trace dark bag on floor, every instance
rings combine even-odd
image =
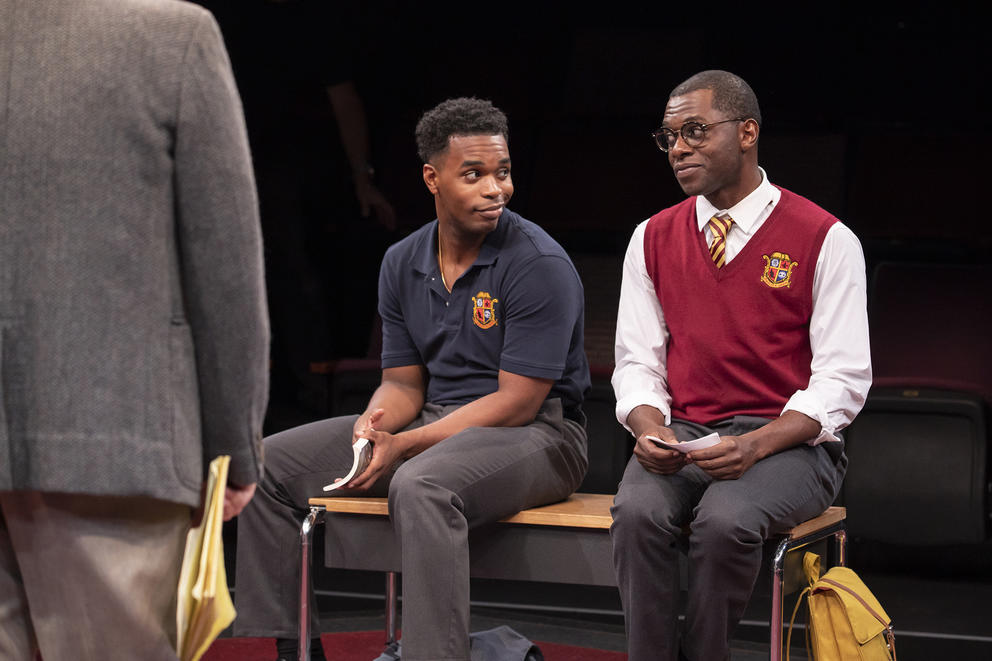
[[[504,625],[493,629],[470,634],[471,656],[471,661],[544,661],[544,655],[535,644],[509,627]],[[401,643],[392,644],[378,657],[373,661],[401,661]]]

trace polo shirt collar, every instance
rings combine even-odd
[[[417,272],[426,275],[432,274],[438,270],[436,244],[437,246],[438,219],[431,223],[430,229],[423,233],[412,253],[410,263]],[[486,236],[475,261],[473,265],[487,266],[495,263],[507,235],[508,226],[513,222],[513,213],[504,207],[495,230]]]
[[[436,246],[437,241],[438,221],[436,220],[430,224],[430,229],[422,233],[415,247],[411,252],[410,263],[414,270],[424,275],[430,275],[438,270]]]
[[[734,221],[735,226],[749,235],[754,231],[757,222],[765,208],[774,201],[776,190],[769,181],[765,171],[759,167],[762,179],[758,187],[730,209],[718,209],[713,205],[702,195],[697,196],[695,205],[698,230],[702,231],[712,217],[729,215]]]
[[[512,213],[504,207],[495,230],[486,236],[474,265],[487,266],[496,262],[500,251],[504,244],[507,235],[508,227],[512,222]]]

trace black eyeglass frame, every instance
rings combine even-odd
[[[691,121],[684,123],[677,132],[675,130],[665,127],[657,129],[651,134],[658,148],[662,151],[667,153],[677,142],[678,136],[681,136],[684,142],[691,147],[697,147],[705,141],[706,137],[706,133],[710,127],[734,121],[746,121],[752,118],[746,117],[739,117],[729,119],[706,123]],[[698,138],[691,138],[686,132],[688,126],[691,130],[697,128],[702,130],[702,135]],[[672,143],[669,147],[667,136],[672,136]]]

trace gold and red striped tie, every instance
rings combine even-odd
[[[710,247],[710,254],[717,268],[722,268],[725,262],[725,255],[726,241],[729,230],[734,221],[729,217],[722,218],[714,216],[708,221],[708,225],[712,233],[713,238]]]

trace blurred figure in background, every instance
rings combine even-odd
[[[335,359],[367,355],[375,314],[375,279],[384,249],[395,239],[396,212],[376,185],[365,108],[356,85],[359,23],[353,4],[318,0],[199,0],[216,15],[228,47],[243,100],[258,184],[265,249],[268,294],[273,328],[272,363],[272,403],[269,432],[327,415],[327,372]]]

